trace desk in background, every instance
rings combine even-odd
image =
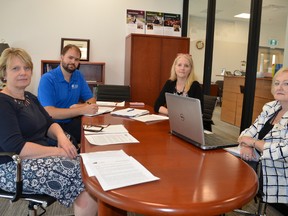
[[[123,124],[128,130],[130,134],[140,141],[140,143],[134,144],[127,144],[100,146],[94,146],[88,143],[82,133],[81,152],[87,152],[123,149],[128,155],[132,156],[148,169],[153,174],[161,179],[160,180],[108,191],[103,191],[100,185],[95,177],[88,177],[83,164],[82,165],[82,173],[84,182],[89,193],[98,199],[99,209],[98,216],[115,216],[126,215],[126,211],[134,212],[146,215],[176,215],[180,216],[193,215],[218,215],[240,207],[247,203],[255,196],[258,185],[258,180],[256,174],[246,163],[223,150],[203,151],[174,136],[169,133],[169,121],[164,121],[147,124],[129,119],[120,117],[114,117],[108,114],[92,117],[83,117],[82,123],[109,124]],[[152,111],[152,108],[147,106],[144,108]]]
[[[229,76],[225,76],[224,79],[223,94],[222,99],[221,120],[228,123],[235,125],[239,127],[241,123],[242,109],[243,99],[243,95],[240,91],[240,86],[244,86],[245,81],[245,77]],[[271,93],[271,78],[257,78],[256,83],[254,101],[253,114],[252,121],[254,121],[261,112],[264,104],[275,99]]]

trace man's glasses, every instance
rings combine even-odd
[[[99,132],[103,131],[103,129],[108,127],[110,124],[106,124],[108,125],[84,125],[84,131],[93,132]]]

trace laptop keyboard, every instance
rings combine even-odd
[[[232,141],[228,139],[224,139],[219,136],[218,136],[214,134],[205,134],[205,146],[221,146],[230,145],[234,143],[238,143],[234,140],[235,141]]]

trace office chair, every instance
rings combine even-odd
[[[218,80],[215,82],[218,86],[218,95],[217,96],[219,97],[219,101],[220,107],[222,106],[222,102],[223,88],[224,81],[222,80]]]
[[[45,208],[49,206],[56,201],[56,199],[47,195],[39,194],[23,194],[22,191],[22,180],[21,165],[21,161],[20,157],[16,154],[12,152],[0,152],[0,157],[7,156],[11,157],[16,164],[17,165],[16,174],[15,185],[16,183],[16,191],[15,193],[9,192],[3,191],[5,190],[0,189],[0,198],[2,198],[10,200],[10,202],[15,202],[21,199],[28,201],[28,215],[31,216],[35,216],[37,215],[37,211],[40,207],[42,209],[42,213],[38,215],[42,215],[45,214],[46,210]]]
[[[212,126],[214,123],[212,119],[214,110],[217,102],[217,96],[204,95],[203,100],[204,107],[203,110],[203,126],[205,130],[212,131]]]
[[[100,101],[111,101],[115,102],[130,101],[130,86],[120,85],[98,85],[97,90],[97,100]]]

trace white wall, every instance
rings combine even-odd
[[[1,0],[0,9],[0,42],[3,38],[12,47],[21,47],[28,51],[32,57],[34,64],[34,73],[32,83],[28,89],[36,95],[41,72],[40,63],[42,59],[49,60],[54,60],[59,59],[61,38],[77,38],[90,39],[90,61],[95,62],[106,62],[106,67],[105,80],[106,84],[124,84],[124,78],[125,41],[126,33],[126,9],[133,9],[149,11],[157,11],[171,13],[182,14],[182,0],[117,0],[83,0],[79,1],[75,0],[51,0],[47,1],[31,0]]]

